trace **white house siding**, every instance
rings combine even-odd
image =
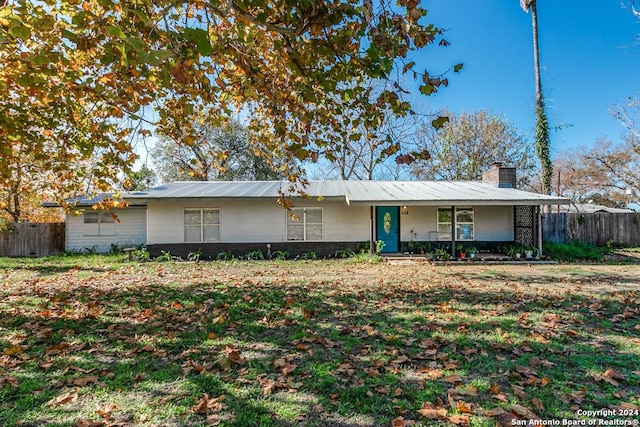
[[[146,209],[143,207],[130,207],[123,209],[116,209],[112,211],[118,219],[113,226],[114,232],[110,235],[85,235],[85,227],[83,214],[76,215],[72,214],[68,214],[66,220],[66,251],[73,251],[96,250],[96,252],[103,253],[109,252],[112,248],[112,244],[121,248],[144,244],[146,243]],[[91,211],[90,207],[86,211]]]
[[[220,243],[273,243],[286,241],[286,211],[274,200],[247,199],[237,200],[173,199],[175,200],[151,200],[147,202],[148,214],[147,237],[148,244],[184,243],[183,213],[185,208],[205,208],[220,209]],[[329,201],[319,202],[313,200],[295,200],[295,207],[323,207],[323,241],[365,241],[369,239],[370,222],[369,217],[369,208],[364,206],[350,207],[343,201]]]
[[[482,241],[513,241],[514,237],[513,230],[514,219],[513,218],[513,206],[478,206],[474,208],[474,226],[475,240]]]
[[[460,205],[459,207],[473,207],[474,213],[474,240],[479,241],[509,241],[513,240],[513,206],[476,206]],[[425,206],[407,206],[406,209],[401,208],[400,224],[402,241],[411,241],[411,229],[417,234],[413,240],[418,241],[436,241],[435,231],[437,230],[437,207]],[[403,210],[406,214],[401,214]]]

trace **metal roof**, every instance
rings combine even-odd
[[[526,205],[567,204],[571,202],[567,198],[544,195],[510,188],[500,188],[492,184],[479,181],[346,181],[333,180],[329,181],[312,181],[304,188],[304,192],[311,197],[338,198],[350,205],[455,205],[463,204],[486,205]],[[176,182],[160,186],[143,192],[129,193],[126,198],[133,199],[215,198],[219,199],[266,198],[278,198],[283,193],[290,197],[298,196],[300,187],[292,187],[289,182],[273,181],[209,181],[205,182]]]

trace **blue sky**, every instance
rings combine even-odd
[[[640,92],[640,44],[633,44],[640,31],[640,20],[631,13],[629,0],[538,0],[539,40],[542,82],[551,127],[564,126],[560,131],[552,133],[552,155],[584,145],[589,147],[600,137],[618,141],[625,128],[610,114],[611,108]],[[429,10],[425,21],[448,30],[445,38],[452,44],[444,48],[431,46],[415,56],[418,71],[421,66],[436,74],[459,62],[464,62],[464,69],[458,74],[449,73],[449,86],[420,102],[433,111],[444,106],[455,112],[488,109],[508,119],[517,129],[531,140],[534,121],[533,111],[535,99],[531,15],[522,11],[518,0],[429,0],[422,6]]]

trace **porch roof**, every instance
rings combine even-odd
[[[471,204],[476,205],[546,205],[569,204],[570,200],[566,198],[546,195],[510,188],[501,188],[489,183],[477,181],[349,181],[346,194],[347,202],[351,205],[422,205],[426,206]]]

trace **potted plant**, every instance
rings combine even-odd
[[[525,259],[533,259],[533,257],[534,249],[531,247],[525,247],[523,253],[524,251],[524,255]]]
[[[506,253],[510,258],[519,259],[521,258],[522,250],[520,246],[516,245],[510,245],[506,247]]]
[[[460,259],[464,259],[466,256],[465,250],[463,245],[461,244],[457,244],[456,247]]]
[[[475,254],[478,252],[476,247],[472,246],[471,246],[467,248],[467,252],[472,259],[475,258]]]
[[[430,252],[431,252],[431,244],[428,242],[421,244],[420,246],[420,250],[421,254],[426,254]]]
[[[414,249],[418,248],[415,240],[417,236],[417,233],[413,230],[415,229],[411,229],[410,232],[410,240],[407,244],[407,247],[410,254],[413,254]]]

